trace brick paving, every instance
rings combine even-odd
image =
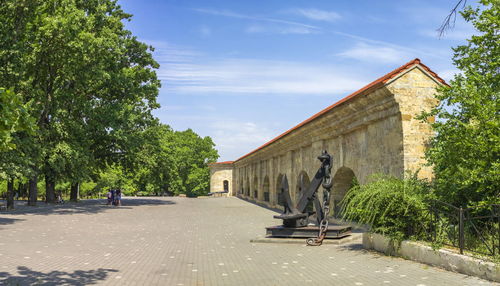
[[[92,284],[115,285],[330,285],[499,285],[491,282],[401,259],[388,257],[360,249],[358,244],[338,246],[307,247],[300,244],[250,243],[249,240],[264,236],[264,227],[280,223],[272,218],[274,212],[236,198],[191,199],[187,198],[124,198],[122,207],[105,206],[103,201],[84,201],[77,205],[71,204],[33,208],[21,207],[12,213],[0,212],[0,285],[87,285]]]

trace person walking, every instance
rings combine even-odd
[[[111,195],[112,205],[116,205],[116,194],[117,190],[113,189],[111,191]]]
[[[115,204],[116,206],[120,206],[121,204],[121,191],[119,188],[117,191],[116,189]]]
[[[112,189],[108,190],[107,197],[107,205],[111,205],[113,202],[112,194],[112,190],[110,190]]]
[[[63,200],[61,192],[58,193],[57,202],[59,204],[63,204],[64,202],[64,200]]]

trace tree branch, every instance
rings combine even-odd
[[[455,6],[450,12],[444,20],[440,27],[436,30],[439,34],[439,38],[442,38],[446,31],[452,28],[454,28],[456,20],[457,12],[459,8],[460,4],[462,4],[462,9],[464,8],[467,2],[467,0],[459,0],[457,4]]]

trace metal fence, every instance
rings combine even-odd
[[[429,241],[454,247],[459,249],[460,253],[463,254],[464,250],[480,254],[492,256],[500,255],[500,205],[496,204],[492,204],[466,208],[457,207],[442,201],[432,200],[430,203],[430,208],[426,220],[421,222],[420,236]]]

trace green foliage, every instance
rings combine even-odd
[[[16,146],[12,141],[12,134],[16,132],[23,131],[33,132],[36,124],[33,117],[29,114],[30,104],[23,103],[22,98],[10,90],[0,88],[0,152],[10,150]]]
[[[430,197],[430,188],[428,183],[413,176],[408,176],[404,179],[400,179],[382,175],[373,175],[369,183],[362,185],[354,185],[348,192],[342,201],[342,212],[344,219],[355,221],[363,224],[367,224],[372,227],[372,231],[386,235],[398,241],[405,239],[414,233],[414,229],[425,223],[428,206],[425,201]]]
[[[93,195],[106,193],[110,189],[121,189],[124,195],[128,195],[135,194],[136,190],[134,185],[130,179],[125,174],[122,167],[118,165],[112,165],[100,172],[97,179],[96,179],[94,188],[90,191]]]
[[[442,102],[432,112],[422,115],[422,119],[433,115],[439,118],[432,126],[436,134],[426,155],[429,163],[434,166],[435,180],[435,185],[439,198],[455,205],[465,206],[480,203],[498,203],[500,186],[500,103],[499,99],[500,69],[500,36],[499,29],[500,25],[499,2],[494,0],[482,0],[483,7],[478,9],[467,8],[461,13],[465,20],[472,23],[479,33],[471,37],[467,44],[454,48],[454,63],[461,72],[450,82],[450,86],[440,88],[436,97]]]
[[[208,163],[216,162],[217,158],[219,157],[217,152],[213,147],[215,145],[210,137],[201,137],[195,133],[190,129],[180,132],[175,132],[176,141],[174,154],[176,155],[177,169],[178,175],[183,185],[178,185],[174,191],[177,195],[182,193],[191,196],[206,195],[209,191],[209,172]]]
[[[214,144],[210,137],[201,137],[189,129],[185,131],[173,131],[168,125],[158,124],[147,129],[141,135],[141,142],[134,153],[137,154],[133,159],[129,172],[141,194],[156,194],[171,193],[176,195],[183,194],[190,196],[206,195],[209,190],[209,174],[208,163],[215,162],[219,156],[214,148]]]
[[[187,178],[186,183],[187,196],[203,196],[208,194],[210,186],[209,187],[210,176],[210,172],[208,166],[201,167],[193,166],[190,171]]]
[[[96,189],[97,183],[96,183],[92,181],[88,181],[86,182],[82,182],[80,185],[80,196],[85,197],[93,197],[95,194],[94,190]]]

